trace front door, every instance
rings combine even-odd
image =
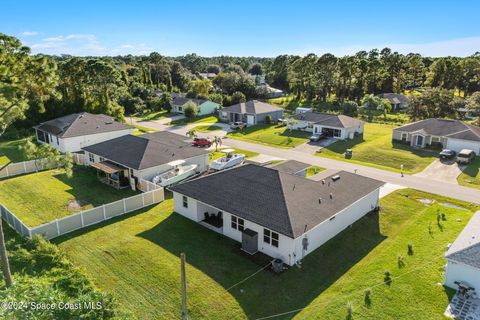
[[[247,125],[254,125],[255,123],[255,116],[253,115],[247,115]]]
[[[423,136],[418,135],[416,141],[416,145],[419,146],[423,146],[423,142],[424,138]]]

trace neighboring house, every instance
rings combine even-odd
[[[197,164],[197,172],[205,172],[208,168],[209,152],[203,149],[194,147],[187,141],[185,137],[174,133],[164,131],[162,132],[149,133],[138,136],[130,135],[120,137],[84,148],[85,154],[85,163],[94,167],[105,174],[108,180],[111,175],[116,175],[114,180],[123,182],[121,186],[115,185],[117,187],[130,186],[134,188],[139,178],[151,181],[153,177],[166,172],[172,169],[174,163],[178,163],[178,160],[184,160],[186,164]]]
[[[315,133],[324,133],[329,137],[340,139],[350,139],[354,138],[355,134],[362,134],[364,130],[364,121],[344,115],[335,115],[316,112],[308,111],[297,114],[293,117],[294,121],[289,123],[288,126],[291,129],[302,130]]]
[[[100,114],[92,114],[85,112],[68,115],[44,122],[34,128],[36,132],[37,141],[40,143],[47,143],[62,152],[80,152],[84,147],[111,139],[130,134],[134,131],[133,127],[124,124],[117,121],[113,117]]]
[[[176,212],[217,232],[242,243],[242,249],[251,254],[261,252],[275,258],[279,258],[289,265],[293,265],[320,246],[369,212],[376,209],[379,203],[379,189],[384,183],[373,179],[342,171],[327,177],[322,181],[314,181],[277,170],[252,164],[242,166],[212,174],[185,182],[169,188],[173,192],[174,208]]]
[[[383,93],[376,96],[380,97],[378,98],[386,99],[389,101],[392,106],[392,110],[398,110],[405,109],[408,107],[409,99],[406,95],[394,93]]]
[[[307,173],[307,169],[312,166],[311,165],[299,161],[293,160],[287,160],[269,167],[271,168],[282,172],[287,173],[293,174],[302,177],[306,177]]]
[[[431,118],[409,124],[393,129],[392,139],[396,141],[402,141],[409,144],[414,147],[424,148],[433,144],[438,144],[445,148],[458,152],[464,149],[469,149],[478,154],[480,153],[480,127],[471,125],[458,120],[454,120]]]
[[[267,84],[262,84],[256,87],[257,93],[268,98],[277,98],[282,97],[284,96],[284,92],[282,90],[275,88],[272,87]]]
[[[244,102],[223,108],[219,113],[220,120],[227,122],[243,122],[249,125],[255,125],[261,123],[265,123],[267,116],[271,117],[274,123],[283,117],[283,109],[279,107],[255,100]]]
[[[465,283],[474,288],[477,293],[480,289],[480,212],[476,212],[460,234],[450,246],[445,255],[447,262],[445,270],[445,275],[444,284],[451,288],[458,289],[460,283]]]
[[[192,102],[199,107],[199,111],[198,115],[202,116],[203,115],[213,114],[221,108],[220,104],[214,102],[209,100],[199,99],[188,98],[179,96],[177,96],[172,99],[171,106],[171,112],[183,114],[184,112],[184,107],[187,102]]]
[[[295,109],[295,115],[296,115],[307,112],[312,112],[313,110],[313,108],[301,107],[299,107]]]

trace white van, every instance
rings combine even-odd
[[[475,157],[476,156],[474,151],[467,149],[462,149],[457,155],[456,162],[459,164],[469,164]]]

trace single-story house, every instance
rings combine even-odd
[[[324,133],[329,137],[340,139],[352,139],[357,134],[362,134],[364,131],[364,121],[344,115],[336,115],[310,111],[297,114],[292,118],[296,121],[290,121],[287,126],[291,129],[302,130],[315,133]]]
[[[312,112],[314,109],[310,107],[311,108],[305,107],[297,107],[295,110],[295,115],[296,115],[307,112]]]
[[[244,102],[229,106],[222,109],[219,113],[220,120],[227,122],[243,122],[249,125],[255,125],[260,123],[264,123],[269,115],[274,123],[283,118],[283,114],[284,110],[279,107],[255,100]]]
[[[307,169],[312,166],[309,164],[305,163],[295,160],[289,160],[270,166],[270,168],[286,173],[288,173],[296,175],[302,177],[306,177],[307,173]]]
[[[414,147],[423,148],[430,145],[439,144],[444,148],[450,149],[458,152],[464,149],[469,149],[478,154],[480,153],[480,127],[471,125],[458,120],[441,119],[435,118],[431,118],[409,124],[393,129],[392,137],[394,141],[402,141],[409,144]]]
[[[39,125],[34,127],[36,134],[37,141],[40,143],[46,143],[62,152],[80,152],[82,148],[94,144],[122,136],[131,134],[134,130],[134,128],[117,121],[113,117],[100,114],[92,114],[85,112],[71,114],[44,122]]]
[[[379,189],[384,183],[373,179],[342,171],[327,177],[322,181],[315,181],[277,170],[252,164],[248,164],[222,171],[175,185],[169,189],[173,192],[174,211],[214,231],[240,242],[243,250],[251,254],[261,252],[274,258],[278,258],[288,265],[294,265],[327,241],[365,215],[378,207],[379,201]]]
[[[392,106],[392,110],[398,110],[405,109],[407,108],[409,103],[409,99],[406,95],[395,93],[383,93],[378,95],[376,95],[380,98],[388,100]]]
[[[256,88],[257,93],[268,98],[279,98],[284,96],[284,92],[280,89],[275,88],[268,85],[269,84],[263,83],[265,84],[258,85]]]
[[[185,165],[193,164],[197,165],[196,172],[205,172],[208,168],[209,152],[203,149],[192,146],[190,142],[186,141],[185,137],[174,133],[164,131],[162,132],[149,133],[137,136],[129,135],[123,136],[83,148],[85,152],[85,163],[97,169],[105,174],[106,183],[112,184],[116,187],[124,187],[129,185],[134,189],[139,179],[151,181],[153,177],[171,170],[174,168],[174,164],[183,159]],[[115,178],[111,180],[112,174]]]
[[[464,283],[476,289],[477,295],[480,290],[480,211],[475,213],[468,223],[453,243],[449,247],[445,255],[447,262],[445,270],[445,275],[444,284],[449,287],[455,289],[459,289],[459,284]]]
[[[199,111],[198,115],[204,115],[213,114],[221,108],[220,104],[214,102],[209,100],[199,99],[188,98],[176,95],[171,102],[171,112],[176,113],[183,114],[184,112],[183,108],[187,102],[192,102],[199,107]]]

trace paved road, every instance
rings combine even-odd
[[[223,144],[231,147],[244,149],[267,155],[284,159],[293,159],[314,165],[329,169],[350,171],[365,176],[380,180],[388,183],[433,193],[475,203],[480,203],[480,190],[461,186],[450,183],[446,183],[426,177],[420,177],[413,175],[406,175],[403,177],[398,173],[383,170],[370,167],[332,159],[320,157],[310,154],[292,149],[282,149],[243,141],[232,139],[224,139]],[[166,130],[185,135],[186,127],[170,127],[155,123],[142,121],[139,125],[153,128],[159,130]],[[213,135],[211,133],[202,135]],[[223,124],[214,124],[220,126]]]

